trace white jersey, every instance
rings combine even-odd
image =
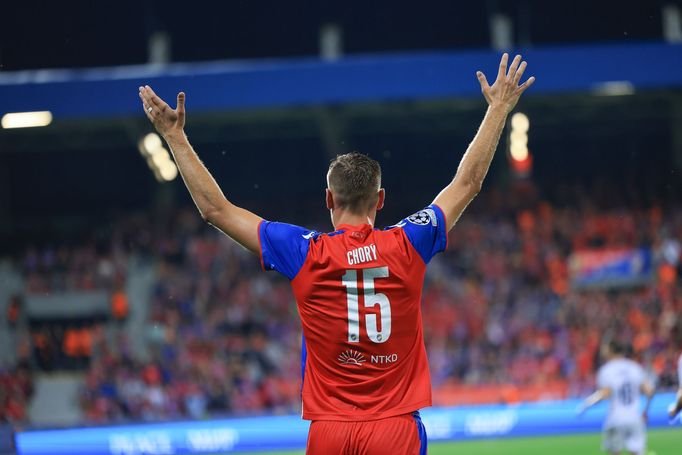
[[[598,371],[597,380],[598,387],[610,389],[611,395],[608,413],[604,426],[606,428],[637,423],[642,421],[640,406],[641,396],[641,386],[646,380],[645,372],[639,364],[631,360],[623,358],[607,361]]]

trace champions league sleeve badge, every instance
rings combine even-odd
[[[428,225],[430,222],[433,226],[437,226],[437,218],[433,209],[428,208],[420,211],[408,217],[407,220],[409,222],[416,225]]]

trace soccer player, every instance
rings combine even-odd
[[[426,454],[426,435],[417,410],[431,405],[431,386],[422,330],[420,303],[426,265],[434,255],[446,248],[448,233],[467,206],[480,190],[508,116],[522,94],[535,81],[532,77],[520,84],[526,65],[517,55],[508,67],[508,54],[503,54],[495,83],[491,87],[481,71],[477,75],[488,108],[478,131],[462,159],[455,176],[430,205],[384,230],[374,229],[377,211],[383,207],[385,197],[379,164],[367,156],[354,153],[339,156],[331,162],[327,175],[326,206],[330,211],[334,232],[322,233],[292,225],[268,221],[228,201],[189,143],[185,133],[185,93],[177,94],[177,109],[172,109],[147,86],[138,89],[146,115],[169,145],[181,174],[202,217],[236,241],[259,256],[264,269],[277,271],[290,279],[303,327],[303,418],[311,421],[307,450],[308,454]]]
[[[678,389],[676,398],[676,402],[672,404],[669,413],[669,418],[674,419],[679,414],[682,409],[682,353],[678,360]]]
[[[612,454],[619,454],[625,450],[632,454],[644,454],[646,445],[646,424],[648,420],[647,414],[654,393],[654,389],[647,379],[644,369],[636,362],[625,357],[625,347],[616,341],[612,341],[602,347],[602,354],[608,360],[599,370],[597,376],[597,384],[598,390],[586,399],[581,410],[583,412],[603,400],[610,399],[609,409],[603,428],[603,436],[602,449]],[[640,399],[642,393],[648,397],[644,410],[640,413]]]

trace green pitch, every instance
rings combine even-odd
[[[549,437],[523,438],[515,438],[469,442],[445,443],[429,445],[429,455],[459,454],[496,455],[504,454],[511,455],[538,455],[542,454],[565,455],[579,455],[603,454],[600,449],[601,441],[601,434],[580,434]],[[671,455],[680,453],[682,446],[682,429],[677,429],[653,430],[648,432],[648,444],[647,455]]]
[[[600,450],[601,434],[590,433],[588,434],[568,435],[548,437],[522,438],[515,438],[467,442],[429,443],[429,455],[455,455],[459,454],[476,455],[544,455],[548,454],[557,455],[590,455],[604,454]],[[682,453],[682,428],[654,430],[648,431],[648,448],[647,455],[672,455]],[[277,455],[304,455],[304,451],[294,451],[292,452],[277,452]]]

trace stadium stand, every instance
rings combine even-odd
[[[437,405],[503,403],[583,396],[593,385],[599,345],[605,335],[632,341],[635,356],[645,364],[662,389],[674,387],[676,347],[672,342],[682,301],[678,279],[682,212],[679,207],[594,211],[586,207],[556,207],[539,200],[510,211],[484,211],[464,217],[452,233],[447,253],[433,261],[423,296],[424,325]],[[156,230],[134,232],[134,216],[120,220],[110,243],[94,248],[89,242],[70,248],[27,249],[17,263],[25,278],[27,298],[46,289],[75,290],[104,290],[119,299],[130,254],[139,254],[138,243],[144,243],[144,255],[154,263],[155,273],[145,324],[136,332],[123,331],[120,318],[80,320],[77,331],[47,329],[31,324],[33,355],[22,359],[43,369],[78,368],[87,370],[81,404],[86,420],[93,422],[195,418],[232,413],[295,412],[300,408],[300,329],[288,283],[273,274],[260,273],[257,259],[208,226],[190,209],[172,213]],[[644,270],[645,287],[634,274],[619,286],[580,288],[580,270],[573,270],[577,253],[649,250],[655,259],[650,270]],[[140,356],[130,347],[131,337],[142,337],[149,346],[149,356]],[[29,397],[18,387],[6,399],[8,403],[25,402]],[[7,418],[21,421],[25,415],[7,407]],[[501,193],[493,191],[484,204],[492,206]],[[43,336],[52,336],[52,342],[40,341]]]

